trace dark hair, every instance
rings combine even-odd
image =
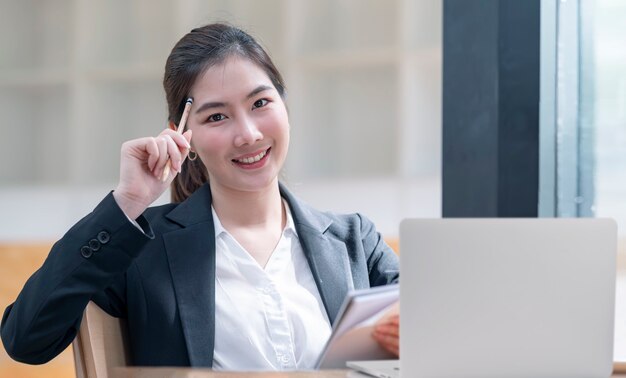
[[[178,124],[182,116],[186,100],[193,85],[198,77],[210,67],[222,63],[228,58],[235,55],[248,59],[259,66],[266,73],[281,97],[285,98],[285,85],[282,77],[269,56],[253,37],[240,29],[233,26],[221,23],[215,23],[194,29],[179,40],[172,50],[166,62],[163,82],[168,108],[168,121]],[[181,170],[172,183],[171,188],[171,202],[182,202],[201,186],[208,181],[208,172],[199,158],[194,161],[186,159]]]

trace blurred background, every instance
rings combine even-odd
[[[40,266],[50,247],[73,224],[92,209],[117,184],[120,146],[125,140],[159,133],[166,125],[166,105],[162,83],[164,62],[175,42],[194,27],[217,21],[227,21],[251,33],[268,51],[287,82],[292,142],[282,178],[290,188],[317,208],[345,212],[359,211],[374,220],[379,230],[392,242],[397,238],[399,220],[407,216],[440,217],[441,44],[441,2],[361,0],[341,1],[241,0],[0,0],[0,111],[3,135],[0,140],[0,305],[2,310],[13,301],[27,278]],[[12,362],[3,349],[0,353],[0,376],[52,376],[56,370],[61,377],[73,375],[72,357],[68,351],[44,367],[30,367]],[[168,202],[168,192],[158,202]]]
[[[120,144],[127,139],[158,134],[166,125],[166,105],[161,84],[165,60],[176,41],[193,28],[214,21],[228,21],[248,31],[265,46],[286,79],[292,139],[283,179],[294,192],[319,209],[362,213],[371,218],[391,245],[397,241],[399,220],[408,217],[440,217],[442,196],[442,0],[0,0],[0,115],[2,119],[0,153],[0,310],[12,302],[27,278],[40,266],[52,243],[114,188],[118,177]],[[548,152],[559,157],[552,171],[556,187],[540,207],[550,202],[554,210],[543,215],[614,217],[620,225],[621,268],[626,252],[626,52],[622,45],[626,37],[626,2],[615,0],[546,0],[558,13],[550,26],[557,30],[554,47],[548,47],[556,70],[553,77],[561,100],[554,104]],[[12,362],[2,348],[0,352],[0,376],[74,376],[70,349],[45,366],[33,367]],[[616,356],[626,361],[626,323],[616,328]],[[618,311],[624,312],[624,282],[618,292]],[[578,93],[574,101],[566,101],[569,93]],[[168,192],[158,202],[168,202]]]
[[[166,106],[162,84],[164,62],[175,42],[194,27],[216,21],[228,21],[248,31],[266,47],[287,81],[292,140],[283,179],[295,191],[320,208],[342,211],[360,211],[373,218],[381,231],[387,235],[396,235],[398,220],[409,215],[439,216],[440,209],[441,5],[433,2],[362,0],[357,1],[139,0],[32,0],[20,1],[2,0],[0,20],[0,110],[7,133],[0,143],[0,185],[5,192],[0,203],[11,221],[1,227],[0,238],[54,240],[110,190],[114,188],[118,178],[120,145],[128,139],[157,134],[166,126]],[[38,209],[34,220],[25,208]]]

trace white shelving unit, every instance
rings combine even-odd
[[[410,209],[395,205],[389,224],[402,215],[439,216],[439,200],[441,83],[441,1],[419,2],[408,0],[263,0],[0,0],[0,113],[4,121],[0,150],[0,191],[24,187],[86,187],[111,188],[118,178],[120,145],[123,141],[140,136],[157,134],[166,124],[166,106],[161,82],[166,58],[176,41],[194,27],[214,21],[228,21],[249,31],[267,48],[287,81],[292,141],[284,175],[292,186],[319,188],[308,195],[311,199],[333,197],[337,189],[335,180],[353,179],[355,189],[367,196],[394,196],[405,187],[425,182],[432,195]],[[362,185],[370,181],[384,182],[389,192],[370,193]],[[336,205],[316,204],[320,207],[342,209],[343,198],[332,198]],[[416,202],[403,196],[396,201]]]

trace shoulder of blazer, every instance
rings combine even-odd
[[[151,224],[156,233],[161,233],[203,222],[212,221],[211,206],[212,200],[209,185],[205,184],[184,201],[179,203],[172,203],[148,208],[143,215]]]
[[[321,211],[316,209],[297,197],[288,190],[285,185],[281,183],[280,186],[281,194],[288,202],[297,231],[304,228],[311,229],[321,234],[331,234],[340,239],[345,239],[360,233],[364,226],[372,223],[366,218],[359,213],[344,214],[327,211]]]

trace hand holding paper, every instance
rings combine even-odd
[[[396,356],[399,357],[399,302],[390,308],[386,314],[376,322],[372,336],[382,347]]]
[[[393,343],[381,343],[373,338],[375,327],[379,325],[396,329],[397,335],[397,326],[393,325],[393,317],[399,313],[399,295],[398,284],[353,291],[346,298],[333,327],[333,332],[324,351],[320,357],[316,367],[324,369],[344,368],[347,360],[369,360],[392,359],[397,358],[397,354],[393,353]],[[387,344],[391,345],[391,349],[386,348]],[[399,342],[396,336],[395,345]],[[383,334],[387,328],[383,328]]]

